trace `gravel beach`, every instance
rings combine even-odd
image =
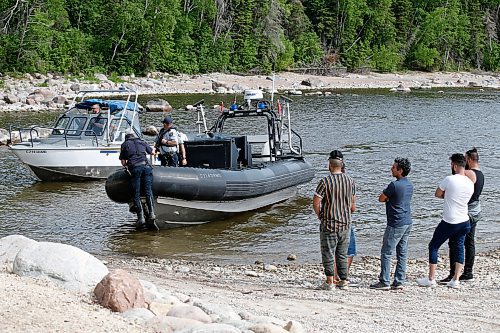
[[[369,285],[377,280],[379,269],[379,257],[356,257],[351,268],[350,280],[357,283],[348,290],[320,291],[315,289],[323,280],[322,267],[318,264],[298,264],[292,261],[287,264],[261,263],[250,265],[221,265],[207,261],[191,262],[152,258],[133,258],[116,255],[100,258],[110,269],[121,268],[129,271],[141,279],[153,282],[159,287],[210,302],[231,305],[235,310],[301,322],[307,333],[356,332],[500,332],[500,317],[497,312],[500,305],[500,248],[476,255],[475,281],[462,284],[459,291],[442,286],[432,289],[417,287],[415,280],[427,273],[426,253],[408,263],[408,285],[403,291],[384,291],[370,290]],[[4,273],[0,273],[0,332],[148,332],[146,327],[128,321],[119,315],[94,304],[90,297],[65,290],[49,282]],[[281,90],[292,90],[370,88],[395,88],[399,86],[414,88],[429,87],[500,87],[500,81],[495,74],[452,73],[350,74],[340,77],[327,77],[290,73],[281,73],[276,75],[275,88]],[[165,79],[134,78],[129,81],[143,94],[198,93],[213,93],[213,81],[223,82],[232,90],[236,84],[243,88],[271,87],[271,83],[266,76],[243,76],[214,73],[205,75],[189,76],[185,75],[169,76]],[[34,78],[23,80],[6,80],[0,95],[20,93],[28,96],[38,83]],[[58,94],[71,95],[70,83],[61,78],[49,81],[47,88]],[[0,111],[28,111],[37,109],[22,102],[0,105]],[[444,245],[438,271],[438,278],[447,276],[447,249]],[[305,86],[300,83],[308,79],[320,80],[312,86]],[[81,88],[89,88],[83,84]]]
[[[376,281],[379,270],[379,260],[375,257],[356,257],[351,270],[350,280],[359,283],[348,290],[320,291],[314,289],[323,279],[321,266],[317,264],[290,264],[219,265],[208,262],[189,262],[150,258],[128,258],[114,256],[100,259],[111,269],[118,268],[126,269],[139,278],[153,282],[159,287],[210,302],[229,305],[238,311],[248,311],[257,315],[271,316],[283,320],[295,320],[301,322],[307,332],[420,332],[424,331],[447,332],[457,331],[480,332],[500,331],[500,318],[497,313],[500,302],[500,278],[498,271],[500,260],[500,249],[479,254],[476,258],[475,281],[462,284],[459,291],[442,286],[432,289],[418,287],[415,282],[416,278],[424,275],[428,265],[424,259],[410,260],[408,267],[408,285],[403,291],[378,291],[369,289],[369,284]],[[136,324],[127,322],[119,315],[92,303],[89,297],[66,291],[47,282],[0,273],[0,282],[3,286],[0,297],[0,332],[148,332],[145,328]],[[438,268],[438,276],[446,276],[447,258],[443,256]]]

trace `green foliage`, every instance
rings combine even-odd
[[[302,66],[319,66],[327,58],[326,64],[342,65],[352,68],[367,66],[383,71],[406,69],[441,70],[459,70],[472,68],[494,70],[500,69],[499,45],[500,33],[499,0],[310,0],[112,0],[0,0],[0,72],[9,72],[112,73],[117,81],[121,74],[143,74],[149,71],[165,71],[173,73],[197,73],[237,71],[243,72],[256,68],[266,72]]]
[[[320,44],[319,39],[314,32],[307,32],[299,35],[293,42],[295,53],[294,58],[296,63],[303,65],[311,65],[319,62],[323,55],[323,51]]]
[[[283,52],[279,54],[277,59],[276,60],[276,66],[275,70],[277,71],[281,71],[289,69],[294,66],[294,57],[295,49],[292,42],[286,39],[283,41],[285,49],[284,52]]]
[[[437,69],[439,66],[439,61],[440,55],[438,50],[434,48],[430,48],[421,44],[418,44],[412,55],[413,57],[413,66],[418,69],[430,71]]]
[[[125,80],[121,79],[118,73],[116,72],[112,72],[108,77],[109,80],[115,83],[122,83],[126,82]]]
[[[371,64],[371,67],[375,68],[381,71],[387,72],[391,72],[397,70],[401,66],[402,60],[401,56],[398,54],[398,50],[395,44],[393,44],[392,47],[386,47],[385,45],[377,46],[373,51],[373,56]]]
[[[485,54],[484,55],[484,67],[486,70],[495,71],[499,71],[500,69],[500,44],[497,42],[492,42],[490,46],[486,50]]]

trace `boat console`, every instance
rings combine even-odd
[[[233,102],[229,109],[222,108],[222,112],[211,128],[207,130],[203,107],[204,100],[195,103],[198,113],[199,134],[203,134],[201,130],[201,124],[204,125],[206,137],[184,142],[186,153],[189,156],[186,167],[217,169],[234,169],[249,168],[268,162],[291,158],[302,158],[302,139],[296,132],[291,129],[290,123],[288,99],[281,97],[284,101],[286,106],[284,111],[279,100],[275,111],[271,102],[263,99],[263,93],[259,90],[250,90],[245,92],[245,103],[240,105]],[[263,119],[266,125],[262,127],[266,129],[267,134],[234,136],[225,134],[224,127],[227,120],[233,118],[245,118],[248,117],[257,117]],[[296,143],[292,145],[292,138]]]

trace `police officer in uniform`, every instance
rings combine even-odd
[[[165,117],[163,121],[163,128],[159,131],[158,137],[156,141],[155,146],[159,153],[159,158],[162,166],[171,166],[175,167],[179,166],[180,161],[182,165],[186,165],[186,161],[185,150],[183,144],[177,131],[173,125],[173,119],[170,117]],[[180,151],[180,156],[179,157],[179,152]]]
[[[127,134],[125,137],[125,141],[121,146],[121,150],[119,158],[121,160],[121,164],[126,167],[131,175],[131,181],[134,197],[134,206],[135,204],[138,220],[137,218],[136,229],[142,229],[146,227],[146,223],[141,201],[141,186],[143,187],[146,195],[146,203],[149,211],[148,224],[157,228],[155,218],[152,190],[153,175],[151,166],[147,160],[146,154],[152,154],[152,149],[147,143],[131,134]]]

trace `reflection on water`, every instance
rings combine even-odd
[[[316,262],[320,261],[318,223],[311,209],[311,198],[319,179],[327,174],[327,157],[330,150],[340,148],[344,153],[348,172],[357,181],[358,211],[354,216],[358,234],[358,254],[379,254],[385,222],[385,208],[377,200],[379,194],[391,180],[390,167],[395,156],[406,156],[411,160],[413,169],[410,178],[415,186],[413,205],[414,224],[410,241],[410,256],[421,256],[426,253],[427,244],[442,212],[442,200],[434,198],[434,192],[440,180],[449,173],[449,155],[454,152],[463,152],[473,146],[478,147],[486,180],[482,197],[483,219],[478,226],[477,236],[479,249],[497,246],[500,235],[500,222],[496,212],[500,208],[499,185],[500,154],[496,149],[498,145],[498,131],[496,126],[500,121],[500,95],[495,91],[478,92],[472,91],[449,91],[444,94],[433,92],[420,92],[408,94],[390,94],[379,91],[344,93],[338,96],[297,98],[292,109],[295,128],[303,137],[305,154],[317,171],[315,179],[307,184],[301,185],[295,198],[265,209],[205,225],[154,232],[136,232],[133,228],[134,217],[125,206],[113,203],[105,195],[103,182],[79,183],[40,183],[5,149],[0,149],[0,214],[1,236],[17,233],[36,239],[68,243],[93,253],[104,254],[118,252],[126,254],[250,263],[256,260],[284,262],[289,253],[297,254],[301,262]],[[177,124],[182,129],[194,129],[193,122],[197,113],[178,111],[173,114]],[[147,114],[142,116],[143,125],[159,125],[165,114]],[[249,122],[240,126],[240,131],[254,133],[257,125]],[[172,103],[177,106],[189,104],[195,99]],[[48,116],[42,113],[34,116],[44,121]],[[214,119],[219,113],[210,111],[209,118]],[[0,124],[5,120],[0,116]]]

